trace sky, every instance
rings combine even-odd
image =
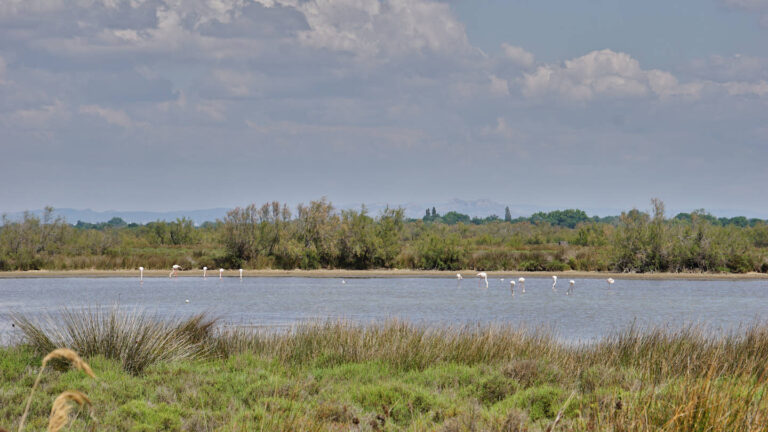
[[[652,197],[662,198],[668,206],[768,218],[768,0],[581,0],[0,0],[0,213],[53,207],[160,211],[238,206],[275,200],[298,204],[325,196],[337,203],[428,202],[483,198],[510,204],[561,208],[646,209]]]

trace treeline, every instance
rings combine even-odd
[[[403,209],[389,208],[371,215],[364,206],[359,210],[338,210],[324,198],[293,209],[276,202],[233,209],[221,220],[197,226],[188,218],[131,225],[118,218],[102,223],[69,225],[48,207],[41,218],[28,213],[21,220],[12,221],[4,217],[0,229],[0,270],[67,269],[99,269],[168,268],[175,263],[189,269],[199,267],[302,269],[336,268],[351,269],[394,268],[451,270],[466,269],[489,270],[560,271],[569,270],[639,272],[751,272],[768,272],[768,222],[743,218],[716,218],[701,210],[666,218],[662,201],[653,200],[650,213],[634,209],[615,217],[602,218],[590,217],[581,210],[566,210],[535,214],[528,218],[512,219],[508,211],[504,219],[493,216],[481,220],[454,212],[441,215],[431,208],[422,219],[406,219]]]

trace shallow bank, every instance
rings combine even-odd
[[[489,278],[527,277],[548,277],[555,275],[561,278],[599,279],[611,277],[615,279],[656,280],[672,279],[683,280],[768,280],[768,274],[751,272],[742,274],[730,273],[640,273],[591,272],[579,271],[545,272],[503,271],[487,271]],[[457,273],[470,278],[476,274],[476,270],[447,271],[394,269],[360,270],[323,269],[321,270],[244,270],[243,277],[295,277],[330,278],[455,278]],[[54,271],[45,270],[0,272],[0,278],[53,278],[76,277],[102,278],[115,277],[138,277],[139,271],[135,270],[76,270]],[[144,270],[144,277],[168,277],[169,269],[160,270]],[[200,277],[202,273],[201,269],[179,271],[178,277]],[[225,270],[224,277],[239,277],[238,270]],[[208,277],[218,277],[218,270],[208,270]]]

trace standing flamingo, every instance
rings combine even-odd
[[[609,290],[615,282],[614,279],[609,277],[606,281],[607,281],[608,285]]]
[[[552,289],[553,291],[557,291],[555,287],[556,287],[557,281],[557,276],[553,275],[552,277],[553,281]]]
[[[488,288],[488,282],[487,273],[485,272],[479,272],[477,275],[478,278],[482,279],[485,283],[485,287]],[[483,283],[479,281],[479,284]],[[482,286],[481,284],[480,286]]]
[[[462,275],[459,273],[457,273],[456,276],[457,280],[459,280],[459,281],[463,279]]]
[[[143,275],[144,267],[139,267],[140,273],[140,282],[143,282]]]
[[[208,267],[207,269],[207,267],[203,267],[203,278],[206,279],[207,275],[206,275]]]
[[[221,268],[219,270],[219,279],[222,280],[222,277],[224,270],[225,269]]]
[[[243,269],[241,269],[243,268],[239,269],[239,277],[242,282],[243,274]]]
[[[511,281],[510,282],[510,288],[512,296],[514,296],[515,292],[515,286],[516,284],[514,280],[513,280]]]
[[[574,280],[570,280],[569,283],[569,287],[566,293],[568,295],[569,295],[574,292],[573,291],[575,283],[575,281]]]
[[[527,292],[525,290],[525,278],[521,277],[518,280],[521,286],[521,292],[523,293]]]
[[[174,277],[178,277],[178,272],[181,267],[180,265],[175,264],[172,266],[172,270],[170,274],[169,273],[169,278]]]

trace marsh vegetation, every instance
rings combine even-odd
[[[387,209],[376,215],[369,214],[367,210],[337,210],[327,200],[318,200],[293,210],[276,202],[234,209],[222,220],[195,226],[191,220],[160,221],[139,225],[116,219],[100,224],[79,223],[73,226],[56,217],[50,208],[40,219],[29,213],[20,221],[4,219],[0,231],[0,270],[134,269],[142,266],[148,269],[166,269],[177,263],[184,268],[309,269],[386,269],[390,268],[443,270],[474,269],[480,270],[664,272],[768,272],[768,222],[756,219],[736,218],[715,218],[702,210],[667,218],[662,201],[653,200],[650,212],[630,210],[617,217],[589,217],[580,209],[535,214],[528,218],[473,218],[453,212],[441,216],[433,208],[421,219],[406,219],[402,209]]]
[[[482,325],[454,327],[426,327],[395,321],[364,326],[338,321],[304,323],[287,332],[257,332],[239,329],[223,330],[203,315],[172,322],[159,321],[141,312],[85,310],[47,320],[44,325],[16,316],[24,337],[17,345],[0,349],[0,424],[10,427],[16,425],[42,356],[51,348],[65,343],[82,354],[99,377],[98,381],[71,369],[46,373],[31,406],[27,429],[38,430],[45,426],[52,398],[70,387],[82,390],[92,400],[95,421],[74,423],[74,430],[138,431],[143,430],[330,430],[667,431],[760,431],[768,421],[767,379],[768,351],[768,327],[756,324],[725,337],[714,336],[695,326],[677,330],[628,328],[589,345],[562,344],[545,331],[518,329],[503,325]],[[126,362],[120,357],[136,333],[148,336],[138,340],[134,360]],[[152,354],[157,348],[171,342],[179,354],[161,357]]]

